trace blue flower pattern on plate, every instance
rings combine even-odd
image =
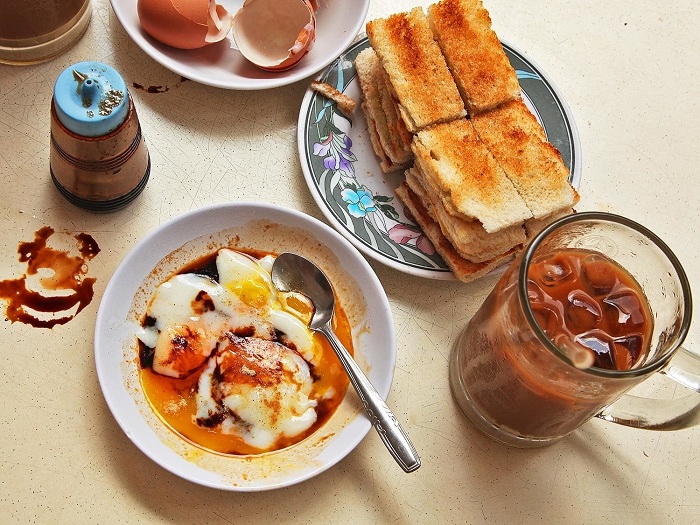
[[[363,221],[365,230],[374,232],[383,237],[383,248],[393,250],[396,256],[402,256],[398,249],[410,250],[421,263],[437,270],[446,269],[444,262],[439,258],[431,242],[413,222],[407,210],[402,210],[409,220],[402,220],[394,205],[395,196],[376,194],[357,180],[354,163],[358,160],[352,151],[352,141],[348,134],[352,124],[336,107],[332,101],[327,99],[315,117],[319,141],[312,144],[312,155],[323,159],[324,172],[319,179],[331,178],[330,191],[326,198],[333,197],[334,201],[342,205],[350,216]],[[343,91],[344,69],[339,65],[336,70],[337,74],[336,89]],[[368,232],[366,237],[371,238]]]

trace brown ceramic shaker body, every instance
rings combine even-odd
[[[68,99],[58,92],[58,81],[51,107],[51,146],[50,161],[52,178],[57,188],[67,200],[78,206],[92,211],[105,212],[117,210],[131,203],[144,189],[150,175],[150,158],[133,101],[122,84],[122,96],[114,86],[120,78],[98,85],[99,78],[91,79],[88,75],[96,69],[93,62],[74,65],[71,74],[82,81],[69,82]],[[110,105],[98,101],[101,97],[124,104],[118,113],[112,114]],[[72,83],[78,85],[79,107],[75,100]]]

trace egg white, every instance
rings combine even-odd
[[[179,274],[160,285],[149,308],[148,315],[155,320],[155,325],[143,328],[138,337],[147,346],[154,349],[152,369],[157,373],[171,377],[184,377],[203,364],[216,347],[220,333],[229,322],[220,309],[208,309],[199,298],[208,296],[214,302],[226,291],[211,279],[193,274]]]

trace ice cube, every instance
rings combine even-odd
[[[594,329],[576,336],[575,341],[591,350],[595,353],[595,359],[594,366],[600,368],[616,370],[613,339],[605,332],[601,330]]]
[[[536,302],[540,302],[544,300],[545,294],[538,282],[533,279],[528,279],[527,283],[528,299],[530,303]]]
[[[531,306],[536,322],[545,333],[551,339],[559,332],[563,329],[563,325],[561,313],[554,307],[548,304],[539,302],[531,302]]]
[[[628,332],[631,327],[637,327],[643,324],[647,318],[645,306],[640,299],[639,295],[632,289],[622,285],[618,285],[602,300],[606,307],[605,315],[610,325],[611,332],[615,335],[622,335]]]
[[[573,290],[568,295],[568,303],[566,306],[566,316],[567,326],[570,331],[575,334],[579,334],[597,327],[600,323],[602,318],[602,311],[600,306],[596,300],[586,293],[580,290]]]
[[[541,283],[545,286],[550,287],[562,284],[576,277],[576,273],[569,259],[560,254],[545,256],[532,264],[530,270],[530,276]]]
[[[600,255],[592,254],[584,258],[582,268],[582,276],[584,281],[593,295],[606,295],[613,289],[617,281],[616,272],[612,262]]]
[[[640,334],[633,334],[626,336],[613,339],[614,346],[615,358],[617,369],[622,370],[630,369],[636,365],[642,354],[644,337]]]

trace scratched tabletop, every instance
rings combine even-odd
[[[221,491],[196,485],[168,472],[138,450],[114,420],[103,397],[95,372],[93,340],[97,309],[112,273],[137,242],[167,220],[209,204],[254,200],[294,209],[326,221],[304,181],[297,148],[297,119],[310,79],[264,91],[241,91],[211,87],[180,76],[151,59],[124,31],[108,0],[93,0],[93,14],[86,35],[68,51],[47,63],[23,67],[0,65],[0,281],[28,288],[26,250],[39,249],[42,237],[77,250],[81,271],[93,288],[66,322],[43,328],[14,315],[19,296],[3,298],[0,337],[0,524],[15,523],[332,523],[336,524],[591,523],[647,524],[700,522],[700,428],[666,433],[630,429],[595,419],[555,445],[535,450],[512,449],[488,440],[461,415],[448,390],[447,363],[450,347],[498,278],[492,275],[470,284],[411,276],[369,259],[389,298],[398,342],[396,367],[388,401],[422,456],[422,467],[404,475],[373,431],[341,462],[318,476],[288,488],[252,493]],[[496,32],[546,71],[570,107],[581,138],[580,210],[603,210],[625,215],[649,227],[670,245],[684,265],[694,290],[700,290],[699,176],[700,68],[697,51],[700,28],[700,4],[691,0],[618,2],[486,1]],[[136,107],[152,161],[151,177],[144,191],[132,204],[118,212],[97,214],[73,206],[56,190],[49,172],[51,96],[56,77],[71,64],[93,59],[111,65],[124,77]],[[372,0],[367,17],[372,19],[429,2]],[[700,354],[700,327],[696,321],[684,346]]]

